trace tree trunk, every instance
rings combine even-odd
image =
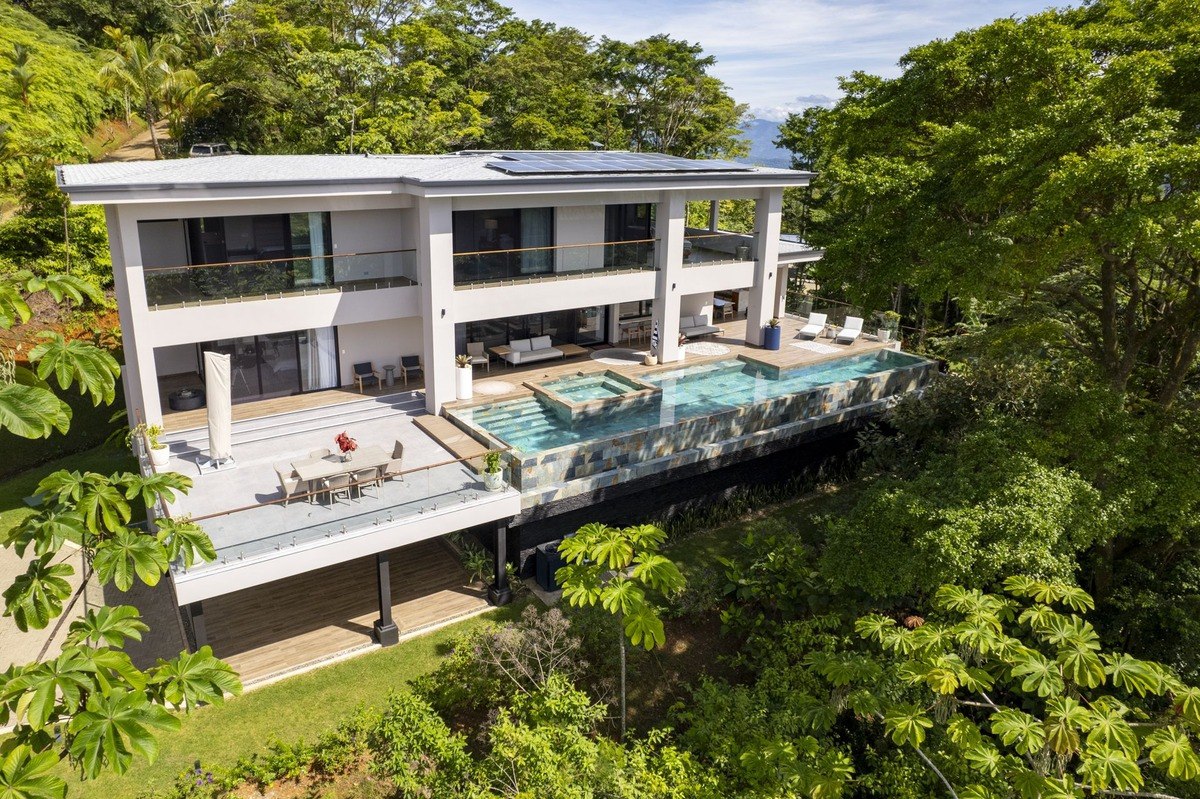
[[[619,616],[619,623],[620,649],[620,740],[624,741],[626,731],[627,717],[626,682],[626,640],[623,627],[623,616]]]
[[[150,133],[155,160],[163,160],[163,155],[155,126],[157,120],[152,103],[148,100],[146,104],[145,111]]]

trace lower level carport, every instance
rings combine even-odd
[[[244,683],[251,683],[299,669],[353,650],[374,645],[374,626],[380,618],[379,588],[382,576],[377,564],[384,563],[390,583],[391,615],[401,637],[485,610],[488,606],[486,586],[468,583],[468,574],[445,542],[435,538],[414,543],[384,554],[379,560],[373,555],[205,600],[200,608],[194,607],[193,628],[199,644],[207,643],[240,674]]]

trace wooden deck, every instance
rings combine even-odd
[[[351,649],[372,645],[372,624],[378,617],[375,559],[370,557],[206,600],[204,607],[208,640],[216,655],[230,663],[245,682],[253,682],[324,660]],[[444,543],[436,539],[416,543],[391,552],[392,613],[402,635],[487,608],[485,587],[468,585],[466,571]]]

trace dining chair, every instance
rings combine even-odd
[[[385,479],[398,478],[403,482],[403,476],[398,473],[402,471],[402,462],[404,450],[404,444],[397,439],[390,459],[380,473],[380,483]]]
[[[331,454],[331,450],[327,448],[320,449],[311,450],[308,457],[313,460],[318,460],[326,457]]]
[[[353,377],[360,393],[364,393],[364,388],[375,388],[380,387],[380,373],[375,370],[371,362],[353,364]]]
[[[291,465],[286,463],[276,463],[274,465],[283,497],[283,506],[286,507],[289,500],[294,493],[308,493],[308,485],[306,481],[299,479],[298,475]]]
[[[348,501],[352,501],[351,488],[351,478],[349,474],[341,474],[333,475],[322,480],[323,489],[332,504],[338,497],[344,495]]]
[[[400,368],[404,382],[407,385],[410,373],[415,375],[419,374],[423,376],[423,369],[419,355],[406,355],[400,357]]]
[[[357,493],[361,499],[367,488],[376,488],[378,485],[380,471],[378,467],[371,467],[356,471],[352,475],[352,480],[356,485]]]

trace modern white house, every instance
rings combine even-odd
[[[395,640],[387,597],[388,551],[452,531],[495,524],[498,560],[505,558],[504,525],[533,508],[693,459],[797,432],[781,427],[779,403],[795,399],[789,383],[762,385],[796,365],[831,357],[834,344],[783,346],[790,361],[753,361],[771,319],[782,316],[787,269],[820,258],[822,252],[780,237],[783,190],[808,185],[810,173],[648,154],[604,152],[467,152],[439,156],[314,155],[246,156],[60,166],[57,181],[73,202],[105,207],[125,353],[124,389],[131,422],[167,423],[174,469],[193,475],[197,485],[180,506],[161,510],[201,518],[223,557],[206,568],[175,571],[175,590],[204,641],[203,601],[367,556],[379,556],[380,641]],[[338,427],[391,452],[393,442],[406,442],[404,469],[422,467],[425,481],[391,480],[349,503],[328,495],[288,504],[267,463],[299,464]],[[586,357],[607,346],[654,353],[659,365],[637,397],[663,398],[652,410],[626,402],[585,417],[526,407],[555,394],[520,381],[540,369],[622,372]],[[708,414],[688,433],[682,394],[704,375],[669,371],[714,361],[702,350],[683,347],[709,328],[725,343],[706,352],[742,352],[760,382],[729,408],[759,407],[750,426],[741,410],[731,428]],[[208,351],[229,354],[234,410],[247,409],[233,429],[237,470],[202,475],[194,464],[205,447],[202,421],[172,413],[197,406]],[[455,450],[412,424],[428,414],[454,426],[476,446],[505,451],[508,488],[483,492],[469,459],[446,465]],[[478,354],[474,380],[512,384],[524,405],[458,402],[455,355]],[[754,201],[754,233],[721,232],[716,203],[727,198]],[[849,409],[826,391],[787,421],[800,426]],[[556,471],[566,447],[602,438],[609,443],[574,453],[571,473]],[[709,203],[708,225],[687,226],[688,203]],[[635,431],[640,452],[613,443]],[[653,453],[644,448],[646,427],[659,431]],[[504,418],[522,435],[505,439]],[[888,362],[891,376],[912,366]],[[345,405],[319,399],[334,390]]]

